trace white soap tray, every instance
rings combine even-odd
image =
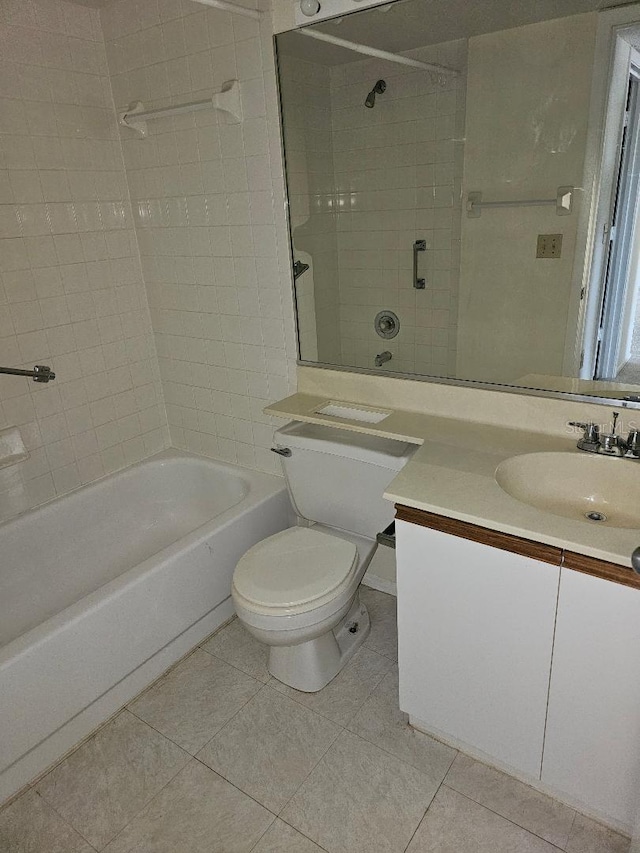
[[[329,401],[319,408],[315,410],[315,414],[325,415],[334,418],[372,424],[379,423],[385,419],[392,413],[390,410],[376,409],[364,406]]]

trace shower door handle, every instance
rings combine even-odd
[[[420,278],[418,275],[418,252],[426,252],[426,240],[416,240],[413,245],[413,287],[416,289],[425,289],[426,283],[425,278]]]

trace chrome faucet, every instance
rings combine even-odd
[[[613,418],[611,432],[601,433],[598,425],[594,423],[569,422],[570,426],[578,427],[584,431],[581,439],[577,443],[577,448],[583,451],[624,458],[640,460],[640,431],[635,429],[631,430],[626,440],[616,433],[619,412],[613,412]]]
[[[386,362],[392,359],[392,353],[389,351],[385,351],[376,355],[374,361],[376,367],[380,367]]]

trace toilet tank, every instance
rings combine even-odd
[[[394,505],[382,497],[387,486],[406,463],[417,448],[405,442],[368,435],[326,426],[294,422],[276,431],[275,440],[278,447],[291,449],[291,455],[281,457],[291,499],[298,514],[309,520],[372,538],[390,524],[394,517]]]

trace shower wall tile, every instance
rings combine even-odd
[[[159,3],[155,0],[124,0],[107,5],[101,12],[109,71],[118,111],[139,100],[150,109],[210,97],[232,78],[239,81],[244,120],[236,125],[211,109],[149,121],[146,139],[124,126],[120,131],[145,282],[149,300],[172,445],[266,471],[279,470],[270,448],[273,422],[261,412],[266,404],[294,390],[296,349],[271,27],[268,14],[261,23],[189,2]]]
[[[309,265],[309,269],[295,281],[296,303],[301,355],[304,360],[342,364],[339,323],[338,252],[335,209],[324,203],[326,197],[334,193],[335,180],[334,176],[330,76],[330,68],[287,54],[279,56],[280,83],[283,111],[283,134],[287,158],[287,179],[290,223],[295,259]]]
[[[330,68],[333,161],[335,185],[320,201],[322,207],[335,209],[338,253],[339,307],[342,364],[372,368],[376,353],[389,349],[394,357],[382,369],[450,376],[455,368],[460,229],[467,43],[462,40],[408,52],[413,58],[457,69],[458,75],[439,80],[430,73],[370,58]],[[374,316],[384,308],[394,311],[400,319],[400,334],[391,340],[383,340],[374,332]],[[426,239],[427,252],[419,255],[419,274],[428,280],[424,291],[412,288],[412,246],[416,239]],[[380,77],[388,83],[385,93],[377,95],[373,109],[364,107],[365,97]]]
[[[0,471],[0,520],[41,503],[160,450],[169,442],[148,304],[143,283],[98,11],[60,0],[23,0],[0,4],[0,365],[29,368],[37,363],[51,364],[58,378],[47,386],[18,377],[0,376],[0,428],[17,425],[30,452],[29,460]]]

